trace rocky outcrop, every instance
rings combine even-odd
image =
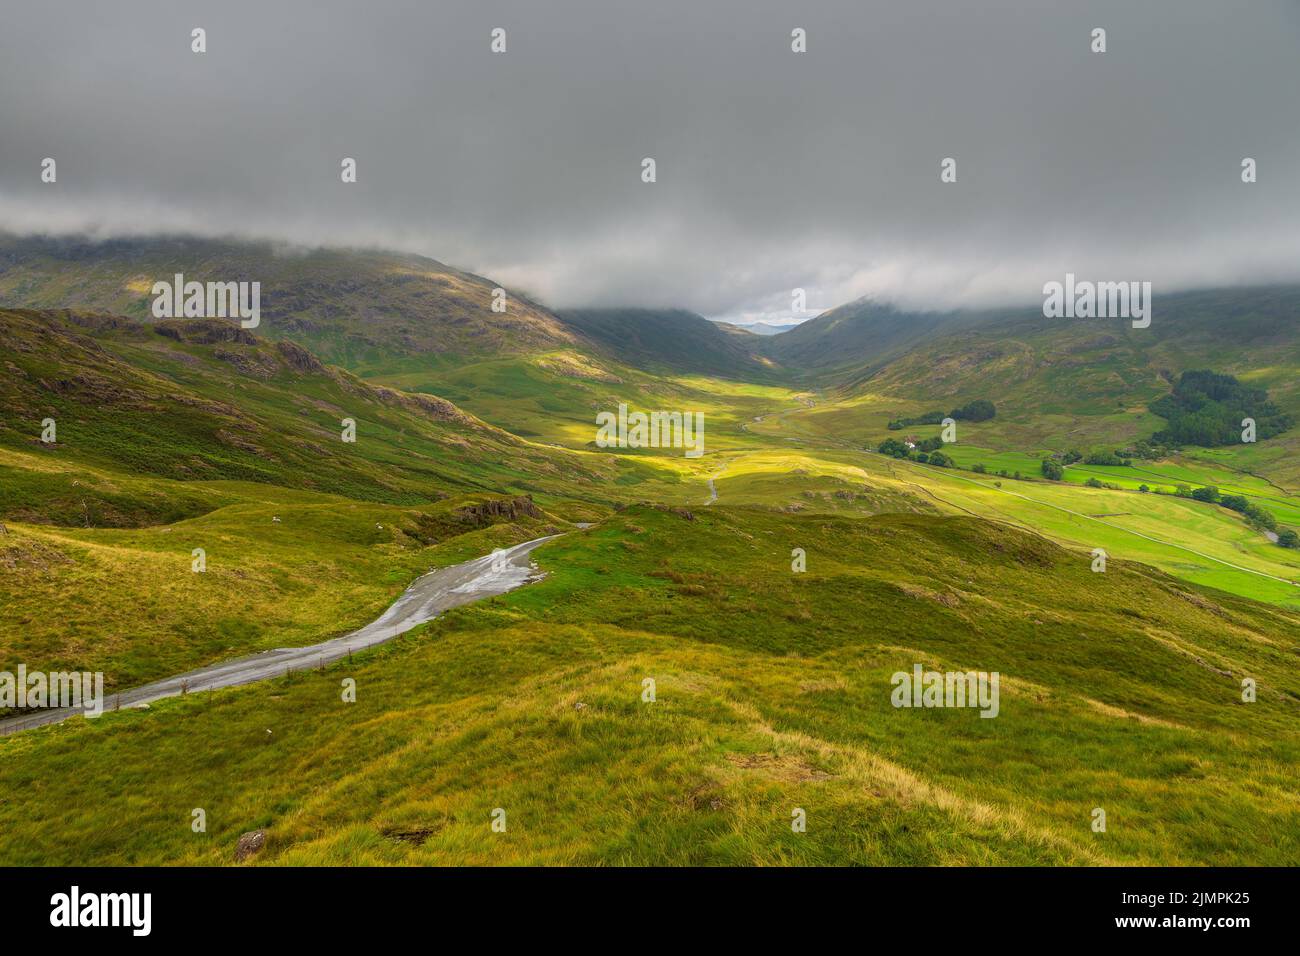
[[[467,424],[472,423],[472,419],[451,402],[433,395],[421,393],[408,393],[377,385],[373,390],[381,401],[391,406],[398,406],[421,413],[437,421],[453,421]]]
[[[312,353],[298,344],[286,340],[282,340],[275,343],[275,348],[281,359],[291,367],[300,371],[310,373],[325,373],[325,367]]]
[[[234,321],[192,318],[160,321],[153,326],[155,333],[184,344],[209,345],[221,343],[257,344],[257,338]]]
[[[520,496],[510,499],[494,499],[456,509],[454,513],[457,518],[478,526],[494,523],[501,520],[516,520],[522,517],[542,518],[543,513],[528,496]]]

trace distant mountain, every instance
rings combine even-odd
[[[763,322],[759,322],[747,327],[756,334],[765,335],[776,335],[784,333],[796,328],[803,323],[793,323],[776,324]]]
[[[743,325],[722,322],[714,320],[716,324],[729,330],[737,330],[741,332],[748,332],[756,335],[769,336],[780,334],[797,327],[802,323],[797,322],[781,323],[757,322]]]
[[[744,333],[739,327],[727,329],[694,313],[679,309],[591,308],[561,311],[558,317],[576,333],[596,343],[623,363],[648,371],[659,369],[735,378],[756,377],[766,379],[774,375],[774,365],[757,353],[758,337]]]
[[[106,312],[152,322],[153,283],[181,272],[187,281],[257,281],[261,283],[261,337],[297,341],[327,361],[364,373],[416,356],[425,364],[466,356],[530,353],[574,347],[578,337],[549,311],[508,291],[505,313],[492,310],[494,282],[420,256],[370,251],[286,248],[268,243],[169,237],[103,240],[0,237],[0,306],[19,308],[72,308]]]
[[[1267,387],[1284,406],[1300,406],[1300,389],[1294,372],[1300,367],[1300,286],[1283,286],[1191,291],[1155,297],[1151,327],[1135,330],[1130,320],[1114,318],[1046,318],[1039,308],[968,313],[963,320],[927,323],[927,315],[900,317],[920,333],[907,349],[896,351],[854,385],[930,398],[978,398],[998,394],[1014,398],[1039,412],[1106,409],[1151,400],[1169,391],[1173,377],[1181,371],[1206,368],[1229,373]]]
[[[905,312],[888,305],[863,299],[832,309],[781,334],[764,339],[760,347],[763,353],[783,366],[825,380],[859,377],[911,345],[937,333],[989,320],[995,313],[958,312]]]

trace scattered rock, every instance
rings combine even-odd
[[[1214,602],[1200,595],[1175,589],[1173,592],[1176,596],[1201,609],[1220,617],[1228,617],[1223,608]]]
[[[716,784],[702,784],[686,795],[684,803],[693,811],[703,811],[706,807],[710,810],[715,811],[722,810],[726,804],[721,794],[717,792]]]
[[[239,837],[235,852],[235,862],[242,862],[260,851],[265,846],[266,832],[263,828],[254,831],[246,832]]]
[[[19,539],[18,543],[0,551],[0,569],[8,571],[28,571],[47,572],[57,566],[73,565],[73,559],[57,549],[37,541],[23,541]]]
[[[219,428],[215,433],[218,440],[228,446],[262,458],[274,460],[272,456],[259,446],[240,437],[229,429]]]
[[[949,608],[959,606],[961,602],[959,597],[954,594],[937,592],[921,586],[898,582],[895,586],[902,592],[911,597],[929,600]]]

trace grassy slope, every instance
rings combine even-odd
[[[567,526],[550,515],[488,524],[463,511],[492,497],[464,496],[416,507],[351,501],[341,497],[240,482],[195,483],[193,490],[227,503],[199,516],[167,525],[134,529],[77,529],[9,523],[0,545],[0,668],[12,671],[19,661],[34,669],[100,671],[109,693],[252,652],[314,643],[372,622],[420,573]],[[192,565],[193,548],[205,551],[206,571],[196,574]]]
[[[1156,432],[1165,422],[1147,411],[1147,404],[1168,393],[1179,371],[1202,367],[1237,375],[1242,381],[1268,389],[1273,400],[1294,415],[1300,412],[1300,319],[1300,289],[1283,287],[1195,292],[1157,298],[1152,323],[1149,329],[1134,329],[1127,320],[1049,319],[1029,311],[1018,317],[986,321],[959,333],[929,339],[898,357],[850,390],[860,410],[879,415],[946,409],[978,397],[995,401],[1000,412],[989,432],[991,448],[1026,451],[1116,447]],[[1261,475],[1294,493],[1300,490],[1300,427],[1268,442],[1192,453],[1208,461]]]
[[[505,314],[491,311],[494,282],[419,256],[357,250],[303,250],[260,243],[170,237],[97,241],[0,237],[0,306],[97,310],[151,322],[152,284],[182,272],[187,281],[259,281],[262,294],[260,335],[297,341],[329,362],[363,373],[398,356],[416,355],[429,362],[452,362],[466,354],[499,354],[571,347],[578,342],[573,332],[545,310],[512,292]]]
[[[775,377],[772,365],[758,356],[760,340],[740,329],[728,331],[696,314],[683,310],[663,310],[623,308],[565,310],[558,315],[568,325],[600,345],[622,363],[647,371],[708,375],[747,380],[761,380]]]
[[[669,512],[637,507],[537,552],[549,578],[513,594],[455,612],[373,654],[294,680],[176,701],[4,739],[0,764],[0,860],[6,863],[230,863],[239,832],[268,826],[264,863],[1294,863],[1300,856],[1300,818],[1292,793],[1298,757],[1297,618],[1250,602],[1199,592],[1137,565],[1115,562],[1105,575],[1091,574],[1085,561],[1035,537],[969,519],[886,516],[867,521],[715,509],[688,521]],[[889,676],[917,662],[936,668],[998,670],[1003,676],[1000,717],[984,721],[973,711],[892,709]],[[1259,702],[1240,703],[1240,678],[1258,678]],[[808,573],[790,573],[790,547],[808,550]],[[195,835],[188,826],[195,806],[208,812],[208,833]],[[358,703],[340,703],[343,677],[357,679]],[[808,811],[807,834],[788,827],[793,807]],[[494,807],[507,810],[507,833],[488,828]],[[1107,833],[1090,832],[1091,811],[1107,810]],[[644,677],[657,680],[657,702],[640,701]]]
[[[1300,608],[1300,585],[1271,580],[1269,576],[1300,583],[1300,553],[1278,547],[1245,524],[1240,515],[1217,506],[1134,490],[1141,483],[1164,487],[1152,475],[1139,478],[1137,469],[1097,469],[1092,466],[1070,466],[1067,482],[1023,481],[898,461],[861,450],[877,442],[866,437],[853,441],[838,440],[833,426],[851,412],[840,405],[801,407],[751,426],[750,430],[783,436],[811,460],[860,469],[867,484],[895,487],[899,493],[917,496],[945,512],[975,515],[1038,531],[1058,541],[1089,550],[1100,547],[1113,556],[1146,562],[1179,577],[1261,600]],[[1023,454],[989,452],[991,423],[959,426],[959,442],[946,448],[962,466],[982,462],[988,467],[1036,476],[1040,459]],[[1300,499],[1282,494],[1264,482],[1240,476],[1234,488],[1271,509],[1283,520],[1295,515]],[[1093,471],[1128,472],[1127,490],[1080,487]],[[1203,473],[1198,462],[1190,466],[1156,465],[1196,484],[1215,482],[1231,476],[1221,472]],[[898,434],[886,430],[883,417],[877,422],[880,437]],[[725,475],[718,485],[725,501],[727,492]],[[916,429],[925,435],[938,429]]]
[[[845,308],[806,326],[801,344],[791,339],[785,348],[817,349],[823,366],[837,353],[836,344],[864,336],[881,348],[868,367],[831,369],[844,384],[812,406],[752,427],[751,431],[798,440],[825,459],[831,448],[875,447],[883,438],[899,436],[885,427],[891,419],[954,406],[975,398],[992,398],[1000,409],[994,422],[959,426],[959,443],[946,449],[959,464],[1038,476],[1041,457],[1053,452],[1115,448],[1150,435],[1165,425],[1146,405],[1168,392],[1179,370],[1206,366],[1238,375],[1243,381],[1268,388],[1273,399],[1294,414],[1300,413],[1297,289],[1289,287],[1195,292],[1157,298],[1152,327],[1139,331],[1123,320],[1047,320],[1034,310],[984,314],[954,333],[934,316],[907,331],[905,349],[890,345],[916,317],[896,314],[887,329],[889,312]],[[1028,501],[993,491],[994,478],[977,479],[986,489],[971,488],[971,478],[908,466],[890,467],[951,508],[1029,526],[1068,543],[1108,548],[1194,580],[1264,599],[1297,604],[1297,588],[1236,571],[1182,550],[1178,545],[1291,581],[1300,580],[1300,555],[1272,546],[1238,516],[1221,508],[1135,493],[1140,484],[1170,492],[1178,483],[1219,486],[1225,493],[1244,494],[1287,526],[1300,528],[1300,427],[1260,443],[1215,449],[1188,448],[1169,462],[1139,462],[1129,469],[1070,466],[1063,485],[1016,483],[1006,489],[1036,500]],[[1165,546],[1060,512],[1060,508],[1107,516],[1107,522],[1159,538]],[[1126,493],[1077,487],[1091,477],[1120,486]],[[903,433],[937,434],[937,426],[918,426]]]
[[[534,444],[473,418],[442,399],[417,397],[371,385],[340,370],[318,364],[310,354],[285,343],[268,343],[227,323],[189,321],[156,328],[97,318],[0,311],[0,359],[10,371],[0,382],[0,447],[97,468],[182,481],[227,479],[260,482],[392,503],[416,503],[460,490],[535,492],[581,499],[606,496],[608,486],[635,488],[656,481],[657,469],[603,455],[579,454]],[[69,477],[48,485],[44,476],[13,468],[0,494],[0,516],[65,523],[115,525],[139,523],[142,516],[103,483]],[[194,513],[188,485],[161,485],[181,499],[176,505],[158,501],[159,514]],[[58,444],[39,441],[43,418],[56,419]],[[356,442],[342,441],[342,419],[356,420]],[[180,341],[158,332],[172,328]]]
[[[859,300],[827,311],[779,335],[760,341],[756,349],[797,376],[824,382],[829,379],[852,381],[868,376],[891,358],[926,340],[956,329],[995,320],[1003,313],[959,312],[911,313],[868,300]]]

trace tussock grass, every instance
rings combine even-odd
[[[1034,537],[967,518],[790,516],[717,506],[691,520],[673,511],[638,507],[538,549],[546,579],[509,595],[461,608],[354,661],[283,681],[159,703],[150,710],[77,721],[0,740],[0,859],[7,863],[231,863],[238,833],[265,825],[269,838],[257,864],[1106,864],[1292,864],[1300,860],[1300,811],[1295,802],[1298,623],[1294,615],[1185,585],[1138,565],[1118,564],[1095,576],[1070,553]],[[999,717],[986,721],[973,710],[894,709],[889,676],[918,662],[929,668],[997,670],[1005,676]],[[809,572],[791,574],[788,550],[797,543],[809,552]],[[1239,674],[1259,679],[1259,702],[1241,704]],[[908,593],[907,587],[959,596],[952,608]],[[342,677],[357,679],[357,704],[339,700]],[[208,833],[189,830],[193,807],[208,811]],[[784,613],[803,604],[817,613],[797,626]],[[1107,833],[1089,829],[1096,805],[1107,809]],[[500,806],[507,814],[506,833],[491,832],[491,813]],[[807,833],[789,829],[795,807],[807,812]],[[656,702],[641,701],[644,678],[656,680]],[[677,578],[701,585],[703,594],[680,594]]]

